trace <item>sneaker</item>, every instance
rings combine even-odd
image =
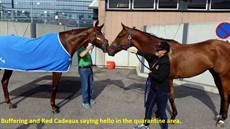
[[[132,129],[149,129],[149,127],[144,125],[144,124],[137,126]]]
[[[82,103],[82,104],[85,108],[90,109],[91,107],[89,103]]]
[[[91,104],[96,104],[96,101],[92,99],[90,101]]]

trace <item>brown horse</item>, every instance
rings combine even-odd
[[[86,43],[92,42],[91,43],[100,48],[105,52],[107,51],[108,44],[108,40],[106,39],[105,38],[101,31],[102,28],[104,24],[100,26],[98,26],[98,22],[97,20],[94,27],[80,29],[76,29],[62,32],[59,33],[59,38],[62,45],[71,57],[73,57],[74,53],[82,46]],[[52,112],[57,113],[59,113],[60,112],[58,107],[56,106],[55,102],[56,94],[60,78],[62,74],[62,72],[53,72],[52,83],[52,91],[50,101],[52,109]],[[4,93],[5,101],[9,106],[9,108],[16,108],[16,105],[13,105],[10,100],[9,96],[8,87],[9,80],[11,76],[13,71],[11,70],[5,69],[3,77],[1,82],[2,84]]]
[[[224,121],[227,117],[229,104],[230,90],[230,66],[229,68],[230,60],[229,56],[230,54],[230,45],[226,42],[218,40],[209,40],[202,42],[194,44],[184,45],[181,44],[176,41],[167,39],[160,38],[141,31],[134,28],[130,28],[122,24],[123,28],[116,38],[108,48],[108,55],[113,56],[118,52],[122,50],[127,50],[129,47],[134,46],[139,50],[148,53],[155,53],[154,45],[160,42],[165,41],[169,43],[172,51],[169,56],[170,56],[171,67],[170,74],[170,98],[169,98],[173,112],[172,113],[172,119],[176,119],[175,118],[177,114],[177,110],[174,101],[173,79],[182,78],[187,78],[195,76],[200,74],[208,70],[209,70],[213,77],[216,85],[218,89],[221,100],[221,105],[219,115],[216,116],[217,122],[216,126],[224,126]],[[153,66],[149,62],[149,67]]]

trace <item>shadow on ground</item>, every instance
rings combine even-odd
[[[200,101],[205,105],[213,112],[214,116],[218,115],[218,112],[216,111],[216,107],[211,98],[209,95],[209,93],[203,90],[202,90],[191,88],[190,87],[194,86],[195,87],[197,87],[197,85],[190,84],[186,84],[186,85],[190,85],[191,86],[189,87],[183,86],[174,86],[175,98],[175,105],[176,103],[176,99],[179,98],[183,98],[191,96],[196,99]],[[127,87],[123,87],[124,90],[128,90],[137,89],[144,91],[144,89],[145,85],[141,84],[140,84],[135,83]],[[172,110],[170,104],[168,104],[167,109],[170,114],[172,114]],[[122,87],[121,85],[118,87]],[[179,110],[178,112],[180,112]]]
[[[51,91],[52,76],[44,76],[42,77],[37,79],[20,87],[10,91],[10,95],[15,97],[10,98],[12,100],[16,99],[20,97],[20,99],[14,103],[16,105],[24,100],[28,97],[43,98],[50,99]],[[61,99],[63,100],[56,104],[60,107],[64,106],[66,104],[75,98],[81,95],[81,90],[80,92],[81,86],[79,77],[63,76],[60,81],[56,97],[56,99]],[[208,94],[208,93],[203,90],[200,90],[187,87],[183,86],[176,86],[174,87],[175,95],[175,99],[180,98],[182,98],[190,96],[199,100],[200,101],[205,105],[212,111],[214,115],[218,114],[216,110],[216,108],[212,100]],[[142,81],[141,83],[134,82],[126,87],[124,83],[122,80],[115,80],[107,79],[105,80],[95,81],[94,84],[94,94],[95,98],[100,95],[104,88],[112,84],[124,90],[130,90],[143,92],[145,86]],[[173,113],[171,112],[171,108],[169,105],[167,109],[168,109],[169,113]],[[2,104],[5,102],[1,102],[0,104]]]
[[[10,97],[11,99],[12,100],[20,98],[20,99],[15,102],[14,101],[14,105],[17,105],[28,97],[41,98],[50,99],[51,93],[52,76],[44,76],[42,77],[37,79],[24,85],[17,88],[9,92],[10,96],[14,96],[15,97]],[[56,96],[56,99],[60,99],[63,100],[56,104],[60,107],[60,108],[75,98],[81,95],[81,85],[80,78],[78,77],[63,76],[60,80]],[[106,86],[112,83],[110,79],[106,79],[108,80],[96,81],[94,83],[94,96],[95,98],[100,95],[100,94]],[[0,104],[4,104],[4,102],[1,102]]]

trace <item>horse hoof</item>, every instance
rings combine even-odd
[[[56,109],[58,110],[52,110],[52,113],[56,114],[60,113],[60,110]]]
[[[213,118],[213,119],[217,121],[221,119],[222,119],[222,115],[218,115]]]
[[[9,104],[9,108],[12,109],[17,108],[17,106],[13,104]]]
[[[172,115],[171,120],[174,120],[175,118],[175,116],[173,116]]]
[[[224,128],[225,124],[224,126],[224,121],[223,120],[219,120],[218,122],[217,120],[216,126],[220,128]]]
[[[55,106],[56,107],[52,108],[52,113],[56,114],[59,113],[60,113],[59,107]]]

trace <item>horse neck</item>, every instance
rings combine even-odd
[[[132,37],[134,41],[133,44],[137,49],[144,52],[151,53],[154,51],[154,45],[158,44],[158,43],[163,41],[167,42],[170,46],[171,49],[173,49],[178,46],[181,46],[181,44],[174,40],[168,39],[166,39],[160,38],[154,35],[149,35],[151,34],[145,33],[137,30],[135,31],[134,32]]]
[[[160,42],[163,41],[163,40],[154,36],[152,36],[149,34],[143,32],[135,31],[134,32],[132,37],[133,41],[133,46],[134,46],[139,50],[144,52],[151,53],[154,51],[154,45],[155,45]]]
[[[76,51],[82,46],[86,43],[89,42],[89,37],[90,33],[87,33],[87,30],[90,28],[87,28],[83,29],[77,29],[64,32],[61,32],[60,35],[60,39],[63,45],[70,55],[73,56]]]

